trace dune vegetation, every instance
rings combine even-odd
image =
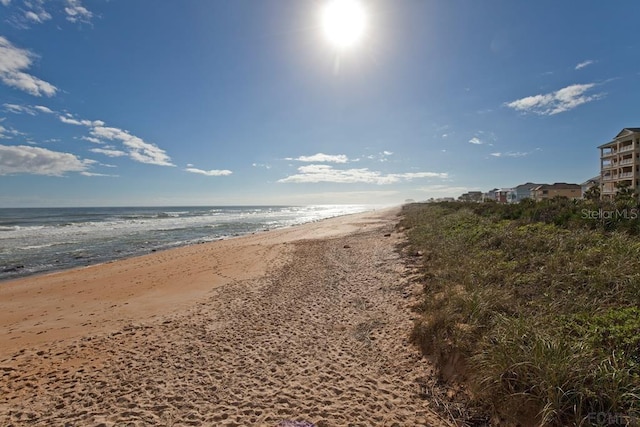
[[[542,202],[527,201],[511,205],[455,202],[405,205],[399,227],[406,230],[411,252],[422,257],[420,272],[424,287],[424,297],[417,309],[420,313],[413,332],[413,340],[438,366],[443,377],[467,385],[472,403],[480,406],[494,418],[526,425],[594,425],[603,420],[607,424],[639,422],[640,410],[640,252],[640,220],[632,203],[624,200],[609,204],[597,202],[556,199]]]

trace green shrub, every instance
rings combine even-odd
[[[608,232],[603,224],[594,227],[579,216],[584,203],[558,199],[538,203],[526,202],[521,205],[458,203],[406,206],[400,226],[406,229],[411,251],[423,253],[424,297],[412,336],[421,349],[443,367],[457,363],[463,378],[474,392],[474,400],[499,416],[520,420],[535,418],[544,425],[582,424],[590,412],[610,412],[631,414],[639,410],[640,380],[640,242],[625,231]]]

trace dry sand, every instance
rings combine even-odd
[[[410,273],[395,248],[403,237],[393,231],[398,209],[347,216],[208,244],[196,245],[91,267],[0,283],[0,425],[73,425],[274,426],[283,420],[306,420],[320,426],[432,426],[449,425],[431,409],[430,402],[421,396],[421,385],[433,380],[432,367],[407,340],[413,322],[409,304],[420,289],[407,278]]]

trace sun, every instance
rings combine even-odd
[[[365,33],[367,25],[367,18],[364,7],[360,1],[356,0],[329,0],[322,12],[322,28],[327,39],[334,47],[341,50],[350,48],[358,44],[362,39]]]

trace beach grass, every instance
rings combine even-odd
[[[637,224],[630,219],[592,218],[593,206],[565,200],[538,203],[532,202],[506,207],[495,204],[449,203],[405,205],[399,227],[406,230],[411,251],[422,256],[421,273],[425,291],[412,336],[415,343],[438,364],[443,377],[468,384],[471,400],[497,418],[526,425],[589,425],[595,414],[615,414],[617,420],[637,420],[640,412],[640,240],[635,236]]]

